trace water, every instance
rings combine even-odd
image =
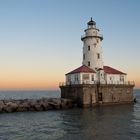
[[[9,90],[7,91],[0,91],[0,99],[39,99],[43,97],[54,98],[60,98],[60,91],[48,91],[42,90],[38,91],[40,90],[36,91],[31,90],[27,91],[17,91],[19,90],[13,91],[9,91]]]
[[[0,114],[0,140],[95,140],[140,140],[140,90],[135,90],[135,95],[137,98],[137,103],[133,105],[125,105],[109,106],[99,107],[91,109],[78,109],[78,108],[67,110],[52,111],[40,112],[30,112],[6,113]],[[0,98],[14,98],[18,99],[25,98],[53,97],[60,97],[60,92],[56,91],[46,92],[48,91],[18,91],[14,92],[8,91],[0,91]]]

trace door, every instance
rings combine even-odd
[[[102,92],[99,92],[98,97],[98,101],[102,101]]]

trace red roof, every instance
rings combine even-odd
[[[84,65],[82,65],[82,66],[66,74],[66,75],[70,74],[79,73],[83,73],[81,72],[86,73],[97,73],[95,71],[88,67]]]
[[[120,71],[108,66],[104,66],[104,69],[105,73],[110,74],[122,74],[126,75],[127,74]]]

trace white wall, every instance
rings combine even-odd
[[[81,79],[80,80],[81,76],[80,78],[80,73],[76,73],[74,74],[70,74],[66,75],[66,83],[69,84],[79,84]]]
[[[125,84],[127,81],[126,77],[128,76],[121,74],[123,75],[117,74],[106,74],[106,80],[107,84]],[[121,81],[121,76],[124,77],[124,81],[123,78]]]
[[[88,65],[88,61],[90,61],[90,69],[91,67],[94,71],[96,67],[97,68],[103,68],[103,61],[102,54],[101,39],[93,36],[97,36],[99,35],[99,31],[98,30],[93,28],[88,28],[90,29],[85,30],[85,35],[86,37],[83,41],[83,55],[85,55],[85,59],[83,59],[83,65],[89,66]],[[100,56],[100,58],[97,58],[97,54],[101,55]],[[90,51],[88,50],[88,46],[90,46]]]
[[[97,81],[101,83],[99,84],[106,84],[105,75],[104,70],[99,70],[101,71],[97,71],[96,76],[97,74]]]
[[[96,74],[92,73],[77,73],[73,74],[70,74],[66,75],[66,84],[81,84],[83,83],[88,84],[93,84],[97,81],[97,77]]]
[[[70,74],[66,75],[66,84],[81,84],[83,83],[88,84],[92,84],[97,83],[98,80],[99,82],[99,75],[98,75],[99,73],[76,73],[74,74]],[[103,84],[126,84],[127,82],[127,75],[113,74],[105,74],[101,72],[100,73],[101,75],[102,73],[102,77],[100,74],[100,83]],[[124,80],[122,79],[121,81],[121,76],[125,77],[124,78]],[[104,79],[105,77],[105,81]]]

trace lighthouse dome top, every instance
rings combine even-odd
[[[96,25],[96,22],[92,20],[92,16],[91,19],[87,24],[90,25]]]

